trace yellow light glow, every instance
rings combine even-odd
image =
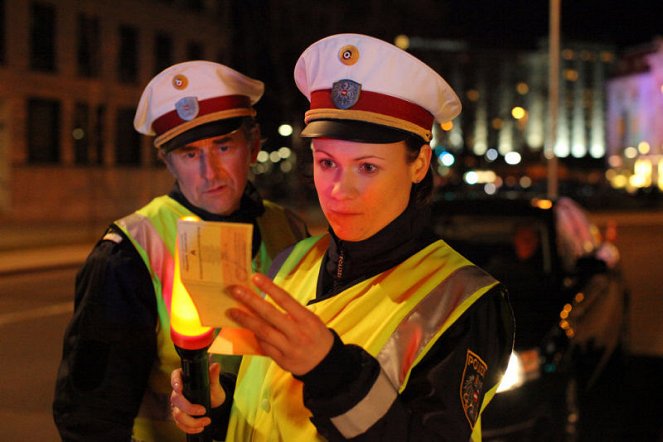
[[[611,181],[612,186],[617,189],[622,189],[626,187],[628,183],[628,179],[625,175],[621,174],[619,174],[614,177]]]
[[[395,40],[394,41],[394,45],[400,48],[401,49],[406,50],[409,48],[410,44],[409,37],[406,35],[401,34],[401,35],[396,36]]]
[[[660,160],[658,164],[658,186],[659,190],[663,191],[663,160]]]
[[[479,92],[475,89],[471,89],[466,92],[467,99],[473,102],[475,102],[479,100],[480,96]]]
[[[653,169],[653,165],[651,161],[647,159],[640,159],[635,161],[634,168],[634,175],[638,176],[642,187],[648,187],[652,185]]]
[[[200,320],[197,309],[190,296],[181,279],[179,259],[179,245],[176,243],[174,258],[174,271],[170,314],[171,332],[176,332],[181,340],[194,342],[213,333],[212,327],[202,326]],[[187,220],[197,219],[197,217],[186,217]],[[186,346],[186,343],[183,344],[176,342],[176,345],[182,346]]]
[[[525,117],[526,113],[525,109],[520,106],[516,106],[512,109],[511,113],[513,117],[514,118],[518,120],[519,120]]]
[[[641,141],[638,145],[638,152],[641,154],[645,155],[649,153],[650,151],[650,144],[646,141]]]
[[[532,206],[547,210],[548,209],[552,208],[552,201],[547,199],[536,199],[532,200]]]
[[[497,117],[492,119],[491,124],[492,128],[497,130],[501,128],[503,123],[501,118]]]
[[[451,131],[453,127],[453,123],[452,121],[449,121],[442,123],[440,126],[442,130],[447,131]]]
[[[527,94],[529,91],[529,87],[527,83],[523,82],[519,82],[516,86],[516,90],[518,94],[523,95]]]
[[[638,153],[636,148],[632,146],[630,146],[624,149],[624,156],[627,158],[631,159],[636,158]]]
[[[568,81],[573,82],[578,80],[579,75],[577,70],[571,69],[565,69],[564,72],[564,78]]]
[[[623,161],[621,157],[618,155],[611,155],[608,159],[609,166],[615,168],[620,167],[623,165]]]

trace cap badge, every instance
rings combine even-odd
[[[172,81],[173,87],[174,87],[179,90],[181,90],[185,89],[188,85],[188,78],[183,75],[179,74],[174,77]]]
[[[333,83],[331,94],[332,101],[337,108],[342,109],[349,109],[358,102],[361,90],[361,84],[348,79],[344,79]]]
[[[354,65],[359,59],[359,52],[358,48],[352,45],[347,45],[342,48],[339,52],[339,58],[342,63],[346,65]]]
[[[175,103],[175,108],[179,117],[183,120],[188,121],[192,120],[198,115],[199,111],[199,106],[198,101],[196,97],[183,97]]]

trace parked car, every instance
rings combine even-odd
[[[514,199],[493,197],[479,200],[467,199],[434,201],[432,214],[436,232],[456,250],[503,282],[509,290],[516,323],[515,343],[509,366],[495,397],[483,415],[482,428],[484,441],[577,441],[579,419],[583,417],[582,396],[595,387],[609,361],[620,356],[625,335],[626,311],[628,296],[620,275],[618,250],[589,220],[584,210],[571,199],[520,198]]]

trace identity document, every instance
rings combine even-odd
[[[214,353],[237,354],[258,354],[253,334],[246,329],[242,329],[226,316],[226,309],[237,306],[236,301],[225,291],[229,286],[236,285],[252,286],[250,281],[251,269],[251,246],[253,225],[249,224],[204,221],[193,217],[178,219],[178,238],[180,273],[182,282],[197,309],[202,326],[221,327],[222,332],[212,345],[209,351]]]

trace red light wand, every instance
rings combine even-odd
[[[210,396],[208,363],[208,355],[207,350],[215,337],[213,328],[201,325],[198,312],[192,300],[181,279],[179,257],[179,244],[176,244],[175,253],[175,265],[171,306],[171,337],[181,361],[182,370],[183,394],[191,403],[203,405],[206,410],[206,417],[209,413],[210,407]],[[187,442],[212,442],[212,437],[209,425],[203,432],[195,435],[187,434]]]

